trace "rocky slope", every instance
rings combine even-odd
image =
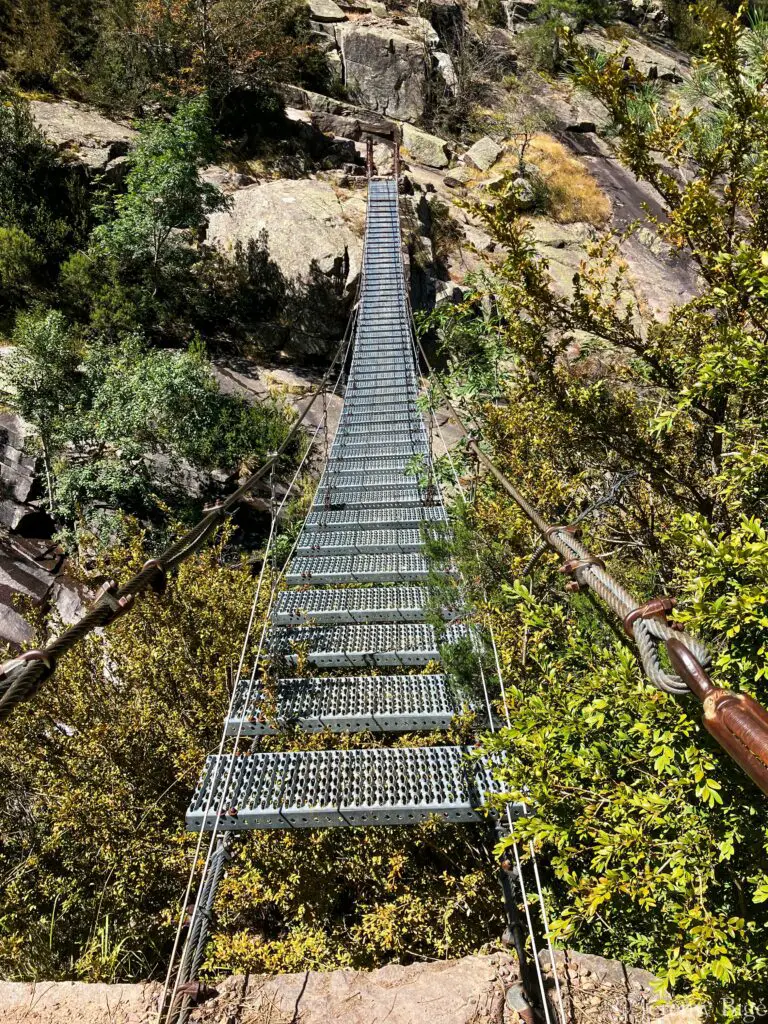
[[[520,1021],[516,1007],[520,1007],[519,980],[515,963],[505,954],[496,954],[402,966],[394,965],[370,972],[340,971],[272,976],[231,977],[223,981],[190,1016],[202,1024],[376,1024],[504,1024]],[[696,1008],[676,1010],[656,995],[652,975],[596,956],[557,953],[557,969],[568,1024],[696,1024],[701,1018]],[[0,1014],[6,1024],[148,1024],[155,1018],[160,984],[114,985],[89,985],[77,983],[0,983]],[[542,958],[547,986],[554,998],[551,966]]]
[[[204,243],[228,251],[252,238],[265,240],[271,259],[285,277],[310,286],[328,280],[352,303],[360,271],[365,210],[363,189],[366,139],[373,138],[376,166],[382,174],[391,171],[393,132],[401,134],[414,304],[425,307],[461,298],[484,253],[493,259],[494,244],[466,205],[477,199],[488,200],[496,183],[516,165],[520,132],[539,124],[535,134],[554,171],[573,181],[573,170],[593,199],[583,220],[578,209],[529,219],[539,253],[548,260],[554,284],[567,294],[589,242],[605,224],[623,232],[635,219],[643,225],[620,244],[638,307],[662,315],[681,297],[694,294],[697,279],[690,265],[669,255],[654,233],[647,215],[664,216],[660,197],[636,182],[616,157],[606,137],[607,115],[602,106],[567,82],[535,78],[535,89],[519,55],[534,7],[530,4],[507,4],[508,28],[483,29],[473,20],[472,1],[436,0],[425,6],[429,19],[416,14],[417,5],[402,2],[397,13],[372,0],[309,0],[314,36],[343,85],[344,100],[285,85],[286,128],[308,152],[326,154],[301,176],[276,180],[273,167],[211,166],[204,175],[231,196],[231,209],[212,216]],[[0,428],[0,640],[23,645],[32,632],[19,596],[34,605],[55,606],[64,622],[74,619],[82,607],[81,595],[60,574],[63,553],[51,541],[52,527],[40,502],[39,466],[25,453],[26,424],[5,413]],[[78,102],[31,101],[36,120],[63,160],[90,177],[100,174],[119,186],[136,132],[129,122],[110,119]],[[431,94],[450,96],[458,87],[455,59],[466,36],[493,53],[496,67],[513,66],[526,88],[509,90],[489,81],[485,99],[493,108],[479,111],[489,133],[461,144],[424,129]],[[332,337],[300,338],[272,369],[244,359],[220,368],[223,384],[258,402],[286,371],[292,383],[282,389],[298,405],[313,376],[302,369],[303,357],[336,347]],[[638,67],[665,89],[674,89],[688,74],[688,58],[657,39],[646,38],[628,24],[609,34],[596,26],[581,34],[581,42],[599,52],[623,45]],[[448,211],[455,242],[436,259],[434,253]]]

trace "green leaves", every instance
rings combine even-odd
[[[665,199],[670,215],[652,227],[672,252],[696,263],[700,293],[657,320],[625,298],[630,283],[617,238],[596,241],[576,277],[571,301],[556,293],[525,224],[502,193],[493,207],[475,210],[506,255],[490,262],[472,307],[441,310],[431,321],[446,349],[446,382],[492,443],[494,460],[550,522],[569,522],[585,509],[584,542],[636,594],[672,593],[679,598],[675,618],[709,642],[716,681],[768,701],[768,444],[768,308],[765,297],[768,233],[768,100],[766,89],[765,27],[708,4],[699,12],[709,41],[694,85],[707,100],[684,114],[619,55],[596,60],[576,53],[580,77],[611,111],[624,161]],[[668,697],[643,681],[633,649],[584,594],[565,596],[562,577],[546,552],[532,571],[530,557],[539,541],[514,505],[487,479],[480,478],[475,507],[464,511],[459,536],[477,601],[492,614],[513,723],[484,742],[499,762],[502,785],[531,810],[516,826],[521,838],[535,841],[547,865],[555,933],[582,948],[633,962],[657,972],[675,992],[705,1003],[716,1020],[726,997],[736,1003],[768,985],[768,873],[765,801],[704,730],[696,701]],[[593,507],[609,473],[637,472],[614,502]]]
[[[211,212],[225,208],[228,201],[218,188],[200,179],[199,169],[214,156],[215,140],[207,98],[203,96],[182,103],[170,121],[148,121],[141,126],[141,139],[129,158],[131,167],[126,180],[126,191],[114,200],[114,217],[94,232],[94,244],[119,263],[149,263],[159,274],[181,245],[190,244],[191,230],[197,228]]]

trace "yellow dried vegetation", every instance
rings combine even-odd
[[[526,155],[528,161],[537,167],[547,186],[550,203],[549,215],[559,223],[585,222],[601,228],[609,221],[612,209],[610,200],[582,161],[571,153],[550,134],[538,134],[531,142]]]
[[[539,132],[530,141],[525,152],[525,164],[536,168],[546,186],[547,196],[547,215],[559,223],[585,222],[597,227],[604,227],[610,219],[612,210],[610,199],[603,191],[584,163],[551,135]],[[518,161],[517,147],[510,147],[492,169],[491,174],[517,173]],[[478,174],[477,182],[489,176]]]

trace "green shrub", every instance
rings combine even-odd
[[[31,295],[43,260],[42,253],[33,239],[18,227],[0,227],[0,313],[7,314]]]

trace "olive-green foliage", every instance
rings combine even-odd
[[[0,977],[123,980],[163,976],[195,840],[184,833],[183,815],[207,753],[216,746],[228,697],[228,681],[239,654],[255,586],[249,567],[223,568],[224,541],[185,564],[162,597],[142,597],[129,615],[67,656],[36,701],[20,706],[0,733],[0,877]],[[466,954],[501,933],[500,902],[494,883],[492,858],[479,829],[431,822],[413,828],[258,833],[240,837],[221,889],[206,968],[215,974],[232,970],[299,970],[345,966],[365,967],[422,956],[439,957]],[[136,536],[126,552],[116,552],[96,567],[97,578],[123,579],[141,565],[147,554]],[[298,735],[265,741],[283,748],[338,746],[340,738]],[[360,746],[382,741],[359,735],[341,741]],[[403,737],[396,743],[431,742],[429,737]],[[266,610],[260,604],[256,630]]]
[[[132,153],[124,192],[103,191],[95,210],[101,222],[92,231],[87,249],[73,254],[63,265],[60,277],[60,300],[91,335],[117,343],[140,329],[153,341],[186,345],[200,335],[214,346],[229,348],[248,345],[273,352],[308,333],[316,342],[340,337],[346,314],[343,284],[313,269],[304,281],[289,281],[269,256],[269,240],[266,232],[228,254],[198,243],[198,231],[210,213],[227,207],[228,201],[220,190],[199,178],[199,167],[213,158],[216,141],[207,97],[203,96],[181,103],[168,121],[148,119],[140,125],[140,140]]]
[[[58,161],[55,150],[48,145],[33,119],[25,102],[13,97],[6,98],[0,91],[0,227],[22,231],[32,242],[34,250],[16,233],[13,244],[18,255],[21,244],[25,249],[24,260],[28,269],[43,262],[48,270],[53,270],[71,247],[80,243],[86,235],[89,225],[89,198],[79,181]],[[6,236],[3,243],[7,253],[11,237]]]
[[[252,587],[247,569],[218,569],[216,548],[184,565],[163,599],[144,597],[133,614],[102,636],[93,636],[63,661],[40,700],[22,707],[0,734],[0,816],[3,834],[0,868],[4,881],[0,901],[0,976],[7,978],[79,977],[110,980],[159,973],[171,932],[169,916],[179,900],[187,867],[182,829],[183,809],[206,752],[213,745],[226,701],[226,677],[245,626]],[[101,566],[107,574],[122,579],[146,558],[137,538],[130,553]]]
[[[271,400],[251,407],[241,397],[221,394],[203,352],[193,348],[185,352],[147,350],[138,337],[124,338],[120,348],[82,341],[60,312],[40,309],[20,316],[12,340],[15,346],[1,368],[6,401],[35,427],[45,463],[50,506],[62,530],[98,523],[102,532],[112,528],[119,509],[164,523],[168,507],[183,508],[215,493],[204,471],[219,468],[235,473],[241,466],[255,466],[280,445],[287,435],[291,417],[286,409]],[[195,500],[188,495],[188,469],[200,470],[202,491]],[[301,447],[298,440],[285,454],[289,466]]]
[[[490,24],[495,26],[506,27],[507,22],[505,10],[501,0],[479,0],[478,10],[482,17]]]
[[[20,0],[3,25],[5,64],[22,87],[67,93],[124,110],[152,101],[175,106],[179,97],[205,90],[213,97],[216,114],[233,87],[247,85],[257,97],[267,81],[295,81],[314,86],[325,85],[328,71],[320,51],[310,43],[308,8],[299,0],[169,0],[159,3],[154,0]]]
[[[125,190],[114,198],[112,216],[93,232],[94,259],[107,257],[122,265],[151,265],[159,273],[190,240],[188,232],[202,224],[208,215],[227,206],[226,199],[219,189],[200,178],[200,169],[214,157],[215,139],[207,97],[201,96],[181,104],[170,120],[147,120],[142,123],[140,140],[128,156],[129,166]]]
[[[696,11],[707,37],[693,83],[706,100],[688,116],[657,103],[651,115],[635,101],[644,79],[616,58],[594,62],[574,51],[582,80],[610,108],[623,157],[637,176],[659,189],[670,215],[654,229],[672,248],[689,254],[701,275],[700,295],[675,307],[668,319],[641,320],[627,287],[627,270],[611,237],[597,241],[575,279],[572,299],[556,294],[511,193],[484,211],[487,226],[507,253],[473,301],[433,317],[450,359],[448,380],[459,400],[482,421],[497,462],[552,522],[569,521],[629,470],[638,474],[584,522],[585,542],[640,597],[668,589],[682,598],[677,617],[711,644],[715,680],[768,701],[765,633],[768,616],[767,478],[768,292],[768,30],[706,5]],[[731,1019],[727,1006],[758,998],[768,984],[768,835],[765,800],[702,728],[697,702],[663,695],[645,681],[618,624],[586,596],[567,598],[553,559],[546,557],[532,577],[520,578],[537,541],[519,510],[486,480],[463,533],[477,536],[464,556],[479,598],[488,591],[512,708],[512,724],[486,745],[507,756],[503,773],[512,793],[527,799],[532,813],[519,826],[549,860],[555,934],[581,948],[622,958],[655,971],[680,995],[704,1002],[714,1019]]]
[[[33,291],[43,259],[41,250],[32,238],[17,226],[0,227],[0,315],[5,315],[20,305]]]

